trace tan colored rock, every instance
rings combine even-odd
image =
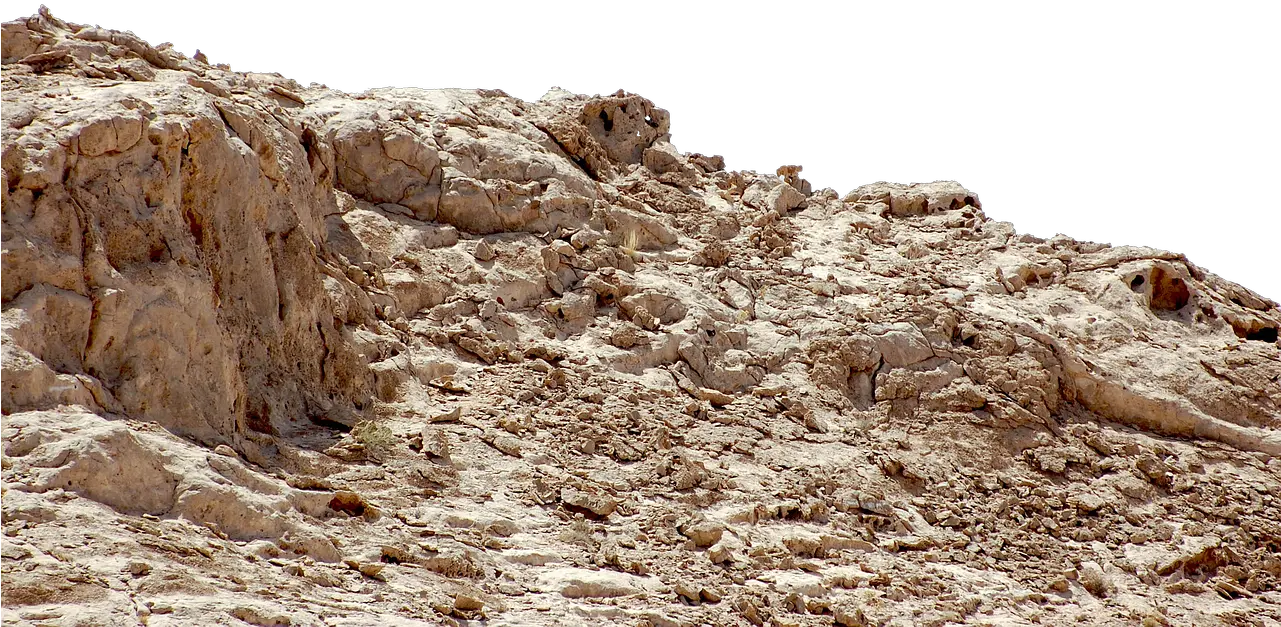
[[[1281,577],[1274,545],[1281,441],[1277,304],[1165,250],[1033,237],[985,216],[976,194],[953,182],[866,185],[843,196],[809,187],[797,165],[766,173],[726,171],[723,158],[683,154],[671,143],[669,114],[638,95],[578,96],[556,89],[532,103],[492,90],[382,88],[354,96],[268,73],[238,72],[119,31],[64,22],[44,10],[3,25],[3,386],[3,614],[23,624],[420,624],[480,620],[517,624],[944,624],[1067,622],[1205,624],[1269,616]]]
[[[544,588],[557,592],[566,598],[607,598],[625,596],[656,590],[661,586],[660,582],[652,578],[609,571],[595,571],[573,568],[561,568],[546,573],[539,580]]]
[[[615,511],[618,505],[617,500],[608,495],[567,486],[560,490],[560,500],[570,506],[588,511],[597,516],[607,516]]]
[[[714,522],[704,521],[682,529],[682,534],[688,537],[694,542],[696,546],[703,548],[710,547],[720,541],[724,531],[723,525]]]
[[[1079,571],[1079,578],[1081,585],[1087,589],[1090,593],[1098,597],[1106,597],[1115,590],[1115,586],[1110,577],[1097,562],[1087,561],[1081,564]]]

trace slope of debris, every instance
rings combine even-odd
[[[354,96],[268,74],[240,73],[121,32],[63,22],[46,12],[3,24],[3,625],[415,625],[419,624],[840,625],[1281,625],[1281,311],[1275,303],[1162,250],[1032,237],[985,217],[978,196],[955,183],[865,185],[846,194],[811,188],[794,165],[770,174],[727,171],[720,157],[681,153],[669,142],[669,113],[634,93],[587,97],[554,90],[535,103],[484,90],[378,89]]]

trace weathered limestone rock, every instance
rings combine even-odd
[[[355,96],[271,74],[238,72],[119,31],[68,23],[46,11],[3,24],[2,384],[4,624],[437,624],[485,619],[504,624],[1095,624],[1232,625],[1280,620],[1281,562],[1275,555],[1281,517],[1281,311],[1275,303],[1167,251],[1028,236],[986,217],[975,194],[956,183],[873,183],[846,194],[814,189],[791,164],[770,173],[726,171],[724,158],[681,153],[671,142],[669,113],[636,94],[583,97],[555,89],[531,104],[494,90],[380,88]]]
[[[605,571],[594,571],[572,568],[564,568],[545,573],[541,582],[544,588],[557,592],[567,598],[605,598],[626,596],[657,589],[661,584],[654,579],[621,573]]]

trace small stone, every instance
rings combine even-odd
[[[236,451],[226,444],[220,444],[214,448],[214,453],[220,455],[233,458],[238,458]]]
[[[380,581],[386,581],[386,577],[382,573],[386,565],[380,562],[365,562],[358,565],[357,569],[362,575]]]
[[[1079,580],[1082,586],[1096,597],[1105,597],[1115,589],[1115,585],[1097,562],[1086,561],[1081,563],[1079,571]]]
[[[429,420],[431,423],[454,422],[459,421],[462,415],[462,406],[456,406],[447,412],[433,415]]]
[[[680,596],[694,603],[698,603],[700,600],[699,590],[693,585],[687,582],[682,581],[673,585],[673,591],[677,593]]]
[[[540,255],[543,265],[549,276],[555,276],[555,272],[560,268],[560,256],[550,247],[545,247],[540,250]]]
[[[735,400],[733,396],[724,393],[714,389],[708,388],[700,388],[698,391],[698,399],[709,402],[714,406],[721,407],[731,404]]]
[[[495,435],[491,443],[498,450],[510,456],[520,458],[523,454],[523,443],[519,438],[504,433],[500,433]]]
[[[640,343],[644,333],[636,324],[629,322],[624,322],[614,329],[610,336],[610,343],[617,348],[626,349],[630,349]]]
[[[471,392],[468,386],[458,381],[454,380],[452,376],[443,376],[438,378],[430,380],[427,384],[433,387],[450,392],[461,393]]]
[[[607,516],[617,509],[618,501],[610,496],[602,494],[593,494],[566,485],[560,492],[561,501],[571,506],[587,510],[598,516]]]
[[[654,331],[658,330],[661,322],[658,318],[650,314],[646,308],[642,306],[637,306],[634,311],[632,318],[632,323],[645,330]]]
[[[451,463],[451,458],[450,454],[451,450],[448,437],[445,431],[439,428],[435,428],[430,425],[425,425],[422,430],[421,439],[423,453],[431,459],[437,459],[447,463]]]
[[[720,541],[724,531],[724,527],[720,523],[705,521],[686,528],[682,530],[683,535],[693,540],[696,546],[701,548],[710,547]]]
[[[235,608],[231,611],[231,615],[244,622],[261,627],[279,627],[288,626],[293,624],[291,617],[287,615],[260,608],[248,606],[243,606]]]
[[[865,627],[870,624],[861,608],[846,609],[838,607],[834,612],[834,623],[843,627]]]
[[[473,256],[478,260],[484,262],[490,261],[495,258],[496,254],[492,246],[486,240],[480,240],[473,251]]]
[[[568,382],[568,374],[565,369],[557,368],[547,374],[543,380],[543,386],[549,389],[562,389]]]
[[[454,607],[455,609],[466,612],[473,612],[481,610],[484,606],[484,601],[474,596],[463,593],[460,593],[455,596]]]
[[[733,557],[732,551],[727,547],[721,544],[716,544],[707,551],[707,555],[710,561],[715,564],[719,564],[731,561]]]

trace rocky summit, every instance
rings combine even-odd
[[[769,173],[728,171],[722,157],[682,153],[670,143],[669,113],[635,93],[586,97],[555,89],[531,103],[495,90],[377,89],[353,95],[271,74],[239,72],[120,31],[65,22],[46,11],[3,24],[3,625],[861,625],[1281,625],[1281,312],[1277,304],[1165,250],[1033,237],[985,216],[978,195],[953,182],[865,185],[847,193],[812,188],[795,165]]]

